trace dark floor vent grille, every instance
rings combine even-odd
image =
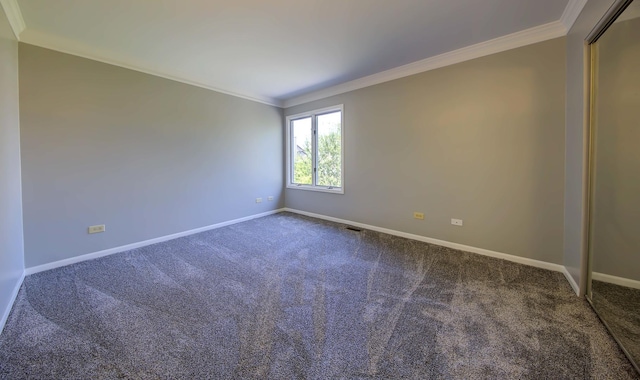
[[[361,232],[361,229],[355,227],[349,226],[348,226],[345,228],[352,231]]]

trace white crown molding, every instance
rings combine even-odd
[[[21,33],[26,29],[26,25],[24,20],[19,6],[16,0],[0,0],[0,4],[3,8],[10,25],[17,40],[21,41],[20,40]]]
[[[281,108],[283,103],[277,99],[251,94],[245,94],[214,86],[200,81],[187,78],[184,74],[176,72],[170,72],[165,69],[160,70],[152,67],[149,63],[135,62],[124,56],[111,53],[97,48],[74,42],[70,40],[46,34],[36,30],[29,28],[22,33],[21,42],[92,60],[133,70],[175,81],[203,88],[228,95]]]
[[[569,0],[569,1],[561,17],[560,21],[565,28],[565,35],[569,32],[588,0]]]
[[[183,73],[155,69],[148,63],[134,62],[124,56],[118,56],[109,52],[61,38],[45,34],[35,30],[26,28],[17,0],[0,0],[16,37],[22,42],[133,70],[249,100],[282,108],[286,108],[333,96],[408,76],[516,48],[566,35],[578,17],[588,0],[569,0],[560,20],[442,54],[324,89],[308,93],[282,101],[278,99],[252,94],[244,94],[189,78]]]
[[[480,43],[401,66],[365,77],[313,92],[288,99],[284,101],[284,107],[286,108],[344,93],[401,78],[489,55],[551,39],[566,35],[566,29],[560,21],[556,21]]]

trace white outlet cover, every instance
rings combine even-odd
[[[262,202],[262,198],[256,198],[256,203],[261,203]]]
[[[451,224],[457,226],[463,226],[463,220],[459,219],[453,219],[452,217],[451,222]]]

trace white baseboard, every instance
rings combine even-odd
[[[284,211],[295,213],[316,218],[358,227],[392,235],[442,246],[468,252],[480,254],[486,256],[497,258],[526,265],[558,272],[565,272],[564,266],[533,259],[525,258],[513,255],[470,246],[404,232],[351,221],[289,208],[285,208]]]
[[[596,272],[592,272],[592,280],[600,281],[622,286],[636,289],[640,289],[640,281],[614,276]]]
[[[580,290],[578,285],[573,277],[569,272],[567,268],[563,266],[562,272],[572,288],[576,294],[576,295],[580,296]]]
[[[468,252],[475,253],[535,267],[563,273],[576,293],[579,294],[577,285],[564,266],[557,264],[527,258],[447,241],[380,227],[324,215],[288,208],[283,208],[211,225],[143,241],[83,255],[37,266],[26,268],[23,276],[61,267],[84,261],[93,259],[150,245],[206,231],[215,229],[285,211],[325,220],[354,226],[392,235],[429,243]],[[640,287],[640,281],[636,286]]]
[[[78,256],[45,264],[25,269],[25,274],[28,275],[69,265],[126,251],[166,241],[190,235],[223,227],[266,216],[278,213],[284,211],[284,209],[279,209],[223,222],[190,230],[160,237],[139,242],[99,251]]]
[[[23,271],[15,286],[10,298],[10,300],[4,311],[0,320],[0,333],[2,332],[7,321],[10,313],[17,297],[19,291],[23,283],[25,276],[25,271]]]

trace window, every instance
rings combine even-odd
[[[286,117],[288,146],[287,163],[287,187],[292,188],[317,191],[344,193],[343,164],[343,105],[327,108]]]

